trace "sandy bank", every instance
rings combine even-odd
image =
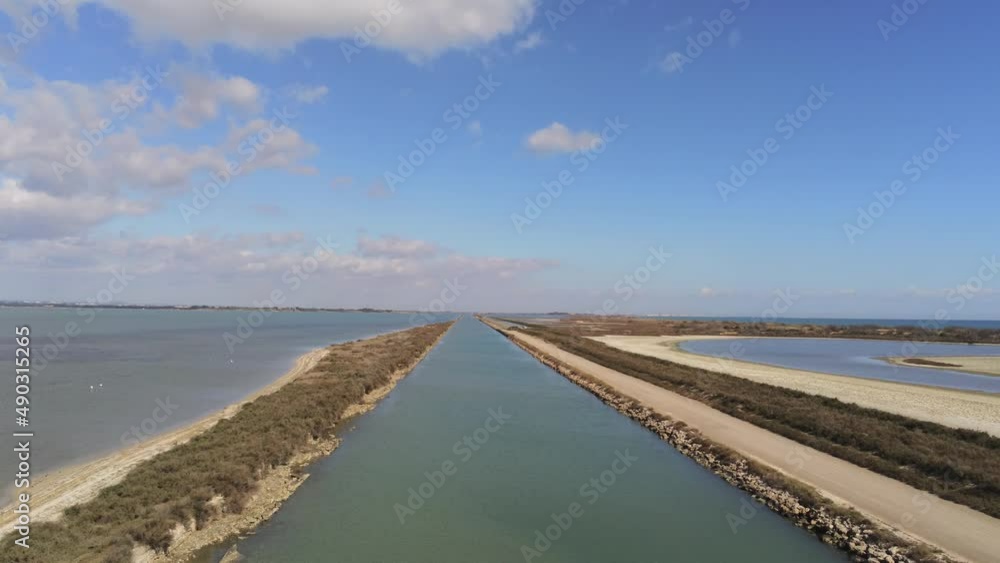
[[[816,395],[836,398],[842,401],[952,427],[984,431],[1000,437],[1000,395],[937,388],[807,371],[729,359],[699,355],[679,349],[678,344],[686,340],[733,338],[721,336],[600,336],[593,339],[625,351],[646,355],[697,368],[731,375]]]
[[[889,357],[883,359],[897,365],[964,372],[983,375],[1000,376],[1000,356],[935,356],[931,357]],[[948,366],[933,365],[933,363],[941,363],[952,364]],[[930,364],[922,362],[932,362]]]
[[[1000,552],[1000,521],[966,507],[933,496],[909,486],[808,447],[718,411],[704,404],[574,355],[538,338],[515,332],[507,332],[510,336],[579,373],[583,374],[656,412],[687,424],[696,429],[707,439],[729,447],[750,459],[771,467],[815,489],[834,502],[855,508],[871,519],[900,531],[905,535],[939,547],[960,558],[972,561],[995,561],[995,555]]]
[[[273,382],[237,403],[183,427],[154,436],[138,444],[118,451],[94,461],[64,468],[48,474],[34,481],[29,491],[32,499],[32,521],[36,523],[58,519],[66,508],[92,499],[103,489],[119,482],[138,464],[187,441],[210,428],[220,420],[230,417],[237,412],[240,406],[264,395],[272,393],[313,368],[328,353],[324,347],[300,356],[289,371]],[[0,528],[8,529],[14,520],[13,505],[8,505],[0,510]]]

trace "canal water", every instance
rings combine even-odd
[[[938,369],[896,365],[881,359],[889,357],[984,356],[1000,356],[1000,346],[854,339],[810,338],[758,338],[753,339],[696,340],[680,343],[682,349],[693,353],[811,371],[947,388],[994,393],[1000,393],[1000,377]]]
[[[843,556],[761,506],[668,446],[660,439],[547,368],[482,323],[465,316],[421,363],[375,410],[357,419],[338,450],[310,467],[311,477],[257,533],[235,544],[249,562],[396,562],[400,563],[489,562],[759,562],[846,561]],[[205,552],[202,561],[218,561],[231,544]]]

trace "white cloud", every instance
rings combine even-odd
[[[403,257],[429,257],[438,253],[439,247],[435,244],[421,240],[403,239],[396,236],[388,236],[376,239],[361,235],[358,240],[358,251],[363,256],[381,256],[398,258]]]
[[[240,76],[221,77],[201,74],[190,71],[175,70],[179,86],[179,96],[174,108],[174,115],[178,123],[183,127],[194,128],[217,118],[223,105],[230,105],[248,114],[259,110],[261,102],[261,89],[251,81]]]
[[[311,174],[316,172],[315,168],[301,164],[302,160],[309,158],[318,152],[318,148],[304,140],[300,134],[289,126],[270,119],[256,118],[239,127],[235,127],[230,130],[226,144],[228,149],[238,153],[243,149],[244,153],[252,148],[252,157],[244,156],[244,173],[265,168],[285,169],[296,173]]]
[[[199,234],[145,238],[94,238],[68,237],[0,245],[0,263],[7,274],[16,274],[18,280],[40,280],[69,274],[81,283],[65,285],[58,296],[47,292],[45,299],[76,300],[88,297],[85,282],[106,280],[107,271],[123,271],[138,278],[121,300],[131,302],[164,302],[163,295],[172,295],[171,302],[245,304],[268,297],[274,288],[284,290],[292,305],[378,305],[402,308],[424,308],[431,299],[438,296],[445,279],[467,287],[470,295],[461,297],[468,307],[476,302],[474,295],[509,294],[521,278],[558,265],[552,260],[469,256],[426,251],[437,244],[394,238],[359,241],[357,252],[342,250],[348,245],[327,239],[336,245],[332,254],[326,256],[302,283],[302,291],[293,291],[281,280],[284,273],[302,263],[317,247],[316,240],[296,231],[221,237]],[[377,245],[378,254],[365,254],[360,247]]]
[[[315,38],[342,39],[352,44],[356,29],[377,21],[373,14],[385,13],[388,24],[372,39],[375,46],[399,51],[416,58],[431,57],[447,49],[471,47],[488,43],[500,36],[516,32],[529,22],[535,14],[537,0],[440,0],[433,2],[412,2],[397,0],[401,8],[396,15],[388,14],[386,0],[286,0],[280,3],[269,0],[175,0],[168,2],[160,0],[82,0],[81,3],[98,3],[126,15],[137,35],[144,40],[170,39],[179,41],[194,49],[221,44],[254,51],[289,49],[303,41]]]
[[[693,17],[687,16],[675,22],[665,25],[664,29],[669,32],[676,31],[687,28],[693,24]]]
[[[311,86],[296,84],[291,87],[291,96],[297,101],[304,104],[312,104],[317,102],[326,97],[329,91],[327,87],[323,85]]]
[[[147,120],[182,115],[193,124],[217,114],[219,109],[211,104],[223,103],[250,110],[261,104],[260,89],[243,79],[208,77],[179,72],[162,80],[162,88],[179,88],[191,94],[179,105],[169,109],[150,107],[148,94],[141,101],[130,96],[143,81],[140,76],[123,82],[112,80],[94,85],[36,79],[26,86],[8,88],[0,115],[0,180],[7,179],[3,185],[4,220],[0,222],[0,230],[14,232],[8,225],[17,224],[24,237],[79,235],[117,216],[136,216],[162,206],[166,200],[189,188],[205,174],[226,170],[229,161],[240,162],[243,174],[266,168],[308,173],[314,171],[302,162],[318,151],[293,128],[295,116],[291,116],[278,128],[271,127],[273,114],[242,121],[230,120],[229,133],[216,144],[198,145],[169,143],[149,144],[139,130],[148,131]],[[218,95],[218,99],[196,104],[197,98]]]
[[[543,42],[542,33],[537,31],[529,34],[525,37],[515,42],[513,50],[516,53],[531,50],[541,45]]]
[[[530,150],[537,153],[566,153],[591,148],[599,138],[598,134],[587,131],[573,132],[561,123],[555,122],[549,126],[534,132],[527,139],[525,143]]]
[[[58,197],[42,192],[26,191],[17,180],[8,178],[0,182],[0,222],[8,238],[26,239],[56,237],[78,234],[85,229],[104,222],[117,215],[142,215],[151,211],[151,206],[147,203],[105,197],[84,195],[67,197]]]
[[[660,60],[659,67],[661,71],[668,73],[672,73],[682,71],[685,60],[685,55],[676,51],[674,51],[667,54],[661,62]]]

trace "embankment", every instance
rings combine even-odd
[[[860,468],[718,411],[709,406],[574,355],[535,337],[513,332],[507,336],[540,359],[667,440],[684,453],[804,528],[811,530],[827,542],[847,550],[861,558],[874,561],[941,560],[932,551],[918,545],[922,542],[944,548],[950,555],[974,561],[990,561],[1000,541],[991,539],[1000,529],[997,520]],[[885,528],[902,529],[903,537],[884,532]],[[863,516],[847,507],[859,507]],[[687,423],[699,429],[693,433]],[[677,422],[665,418],[669,413]],[[867,516],[880,525],[868,522]]]

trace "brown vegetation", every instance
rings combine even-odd
[[[707,404],[721,411],[816,449],[992,516],[1000,518],[1000,440],[985,433],[945,427],[822,397],[622,351],[592,340],[547,327],[529,325],[525,332],[544,339],[567,351],[613,369]]]
[[[903,363],[921,366],[944,367],[961,368],[961,365],[957,364],[942,362],[919,358],[905,358],[901,360]]]
[[[170,548],[174,528],[194,522],[199,528],[220,512],[240,512],[259,480],[272,469],[287,464],[298,451],[332,434],[347,407],[362,400],[365,394],[389,382],[395,373],[411,364],[437,340],[452,323],[440,323],[330,347],[328,355],[311,371],[278,390],[243,406],[237,414],[190,441],[141,464],[118,484],[103,490],[96,499],[68,509],[60,521],[33,526],[30,550],[14,546],[9,536],[0,547],[0,561],[15,563],[70,561],[99,561],[117,563],[130,562],[134,545],[143,544],[163,554]]]

